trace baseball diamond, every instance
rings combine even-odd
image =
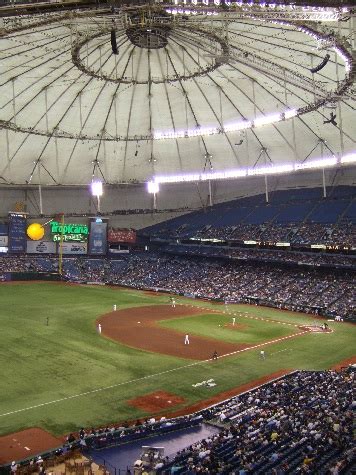
[[[356,202],[356,13],[353,0],[100,0],[0,0],[0,382],[0,475],[311,475],[315,474],[350,475],[356,471],[353,411],[356,368],[355,342]]]

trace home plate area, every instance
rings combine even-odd
[[[312,324],[314,325],[305,325],[297,327],[304,331],[309,331],[315,333],[332,333],[332,331],[328,326],[327,324],[320,325],[316,324]]]
[[[214,379],[208,379],[210,380],[200,382],[195,384],[192,384],[193,387],[215,387],[216,385]]]

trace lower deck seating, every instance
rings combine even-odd
[[[342,373],[332,372],[313,372],[299,371],[218,405],[208,410],[210,420],[216,418],[222,419],[222,415],[229,414],[228,423],[217,435],[201,441],[183,450],[172,460],[156,472],[162,474],[178,474],[191,475],[200,473],[219,474],[259,475],[335,473],[351,473],[355,458],[355,450],[352,433],[354,405],[352,391],[355,373],[351,370]],[[235,416],[231,422],[233,412]]]

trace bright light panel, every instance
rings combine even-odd
[[[148,193],[155,194],[157,194],[159,191],[159,183],[154,181],[151,181],[147,183],[147,189]]]
[[[356,161],[356,153],[354,153],[346,155],[341,158],[340,162],[344,164],[351,163],[355,163]]]
[[[275,114],[273,114],[261,117],[258,118],[253,121],[254,127],[256,127],[269,124],[280,121],[282,119],[281,114],[277,113]]]
[[[278,165],[273,165],[250,168],[243,168],[223,171],[195,173],[175,175],[155,176],[152,182],[147,183],[149,193],[157,193],[157,191],[149,191],[154,189],[154,185],[172,183],[182,183],[204,181],[225,179],[238,178],[249,176],[254,176],[275,175],[313,169],[320,169],[334,167],[343,164],[356,163],[356,152],[344,156],[339,159],[336,156],[310,160],[303,163],[286,163]]]
[[[296,109],[290,109],[292,110],[288,110],[284,113],[285,119],[289,119],[296,116],[298,112],[297,111]]]
[[[300,170],[313,169],[324,168],[336,165],[337,163],[337,159],[336,157],[332,157],[330,158],[321,159],[306,161],[308,162],[295,164],[295,170]]]
[[[293,164],[285,164],[283,165],[279,165],[275,166],[273,165],[264,167],[260,167],[252,168],[248,170],[248,174],[249,176],[260,175],[271,175],[283,173],[286,173],[294,171],[294,167]]]
[[[103,185],[101,181],[93,181],[91,184],[91,191],[92,195],[98,197],[102,196],[103,192]]]

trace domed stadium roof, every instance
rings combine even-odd
[[[94,174],[109,183],[150,180],[152,176],[208,170],[220,171],[242,167],[290,162],[302,162],[311,158],[343,155],[355,151],[355,96],[352,97],[351,24],[347,13],[338,10],[334,19],[345,17],[345,22],[321,21],[325,17],[298,17],[295,10],[274,8],[273,13],[264,16],[262,7],[255,13],[244,8],[226,9],[183,10],[160,6],[141,6],[127,8],[68,11],[2,18],[0,98],[1,148],[0,174],[2,183],[88,184]],[[323,123],[335,114],[333,122]]]

